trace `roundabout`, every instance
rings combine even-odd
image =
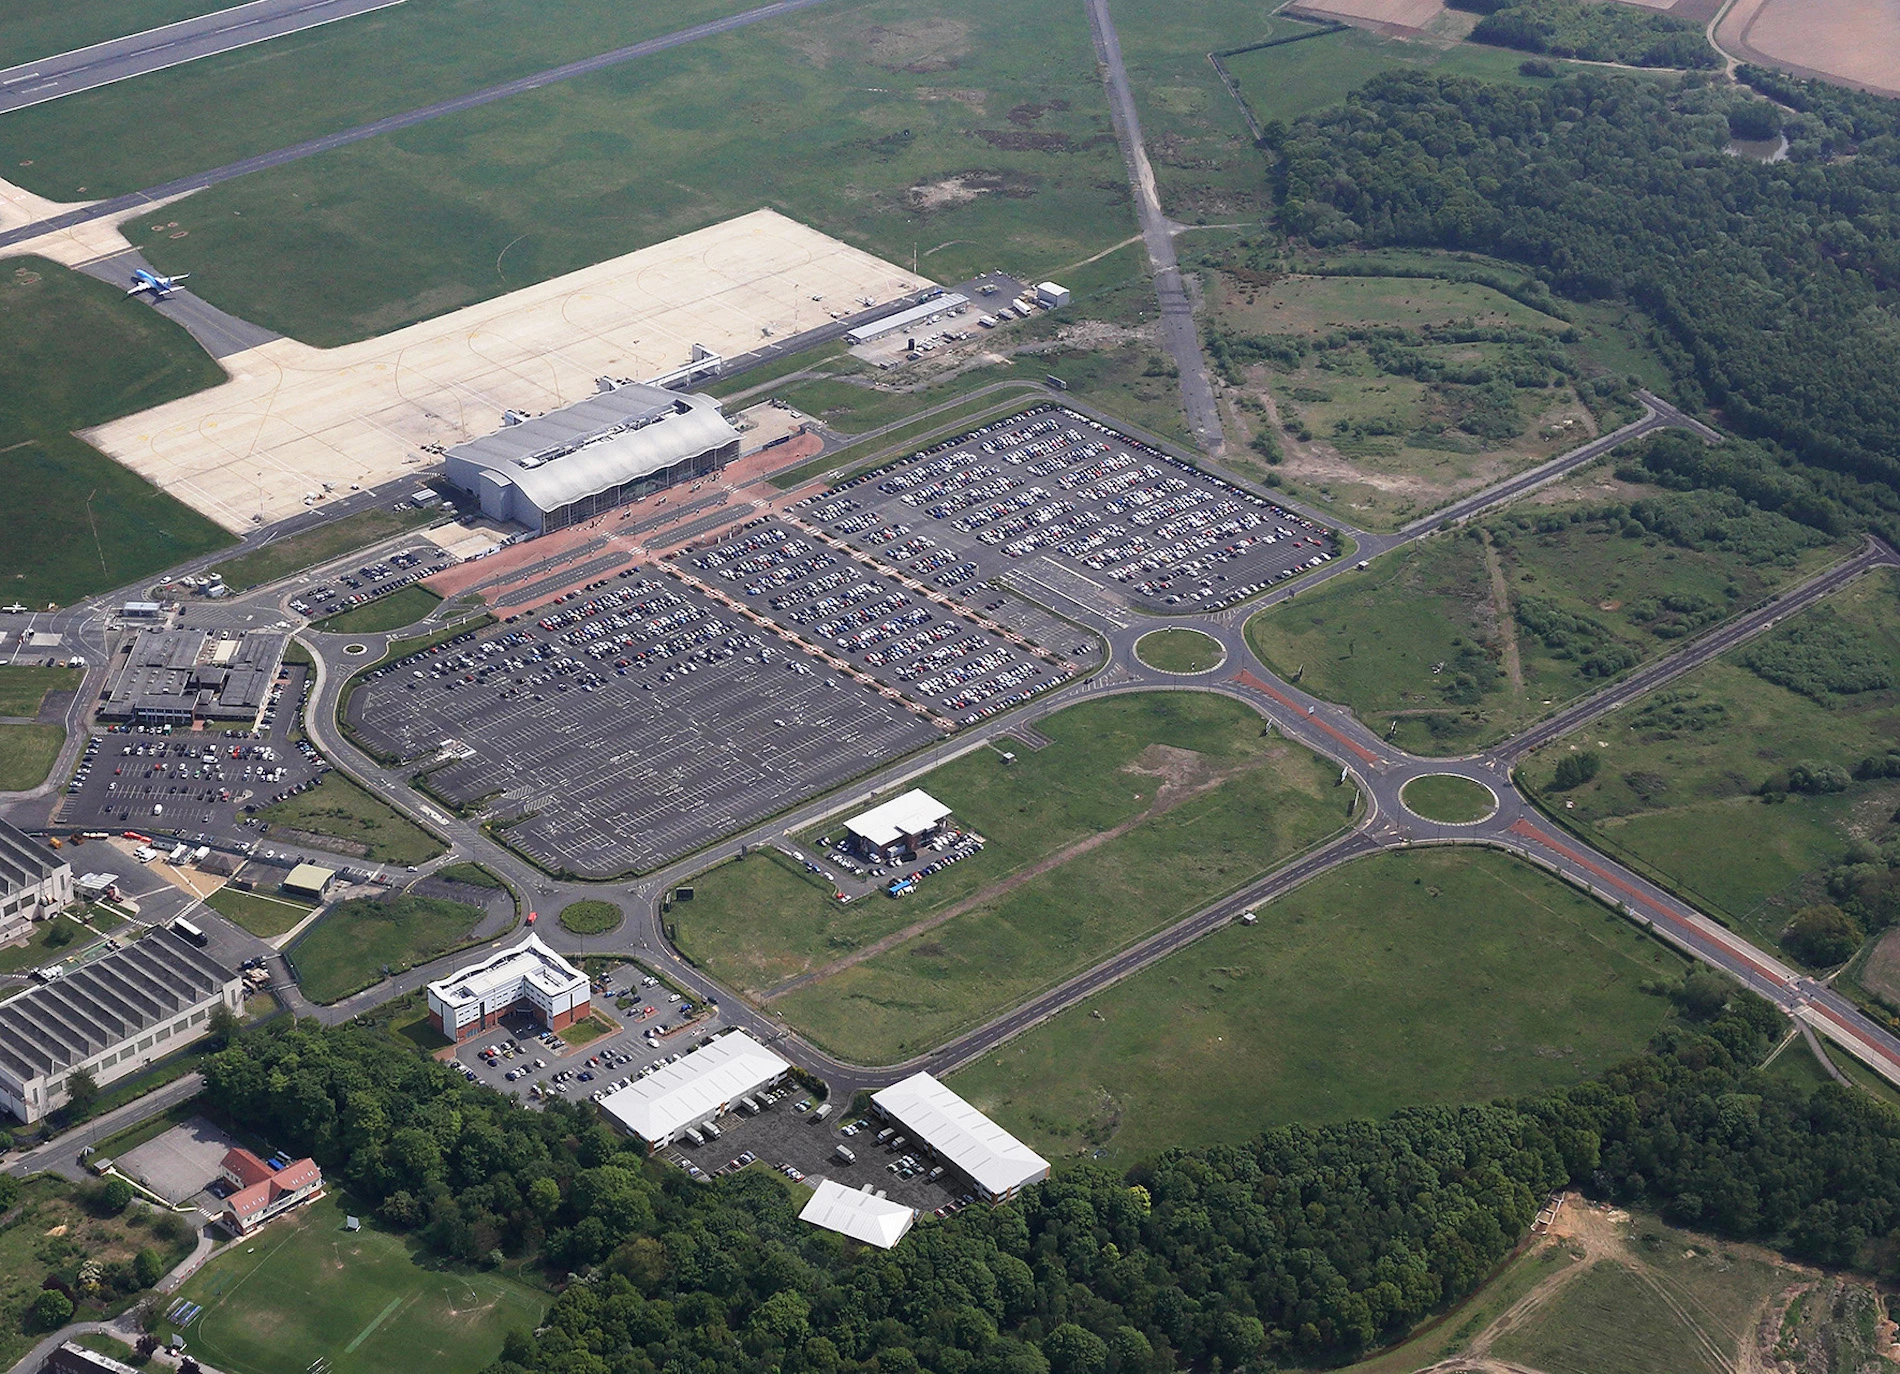
[[[358,643],[351,643],[344,647],[343,652],[348,655],[359,656],[366,654],[369,648],[368,644]]]
[[[1219,641],[1197,629],[1174,627],[1154,630],[1142,635],[1135,643],[1134,652],[1142,664],[1157,671],[1174,675],[1191,676],[1210,672],[1220,667],[1226,658],[1226,651]]]
[[[1427,773],[1411,779],[1400,790],[1400,801],[1406,810],[1422,819],[1450,825],[1475,825],[1490,819],[1499,810],[1499,798],[1489,787],[1475,780],[1451,773]]]

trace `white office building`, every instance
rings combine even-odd
[[[904,1204],[893,1202],[867,1184],[860,1189],[852,1189],[828,1179],[819,1179],[814,1193],[800,1213],[801,1220],[887,1250],[895,1247],[910,1230],[916,1219],[916,1210]]]
[[[872,1102],[878,1112],[971,1181],[980,1195],[992,1202],[1007,1200],[1028,1185],[1046,1179],[1051,1171],[1049,1163],[928,1073],[920,1072],[873,1095]]]
[[[742,1098],[773,1085],[790,1072],[792,1065],[742,1031],[733,1029],[704,1046],[602,1098],[598,1104],[604,1115],[621,1129],[645,1143],[649,1150],[659,1150],[680,1138],[687,1129],[718,1117]]]
[[[515,1010],[530,1012],[546,1029],[558,1031],[591,1014],[590,987],[586,977],[532,933],[521,942],[426,987],[431,1024],[449,1039],[459,1041],[497,1026],[505,1015]]]

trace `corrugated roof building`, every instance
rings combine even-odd
[[[0,820],[0,940],[11,940],[25,934],[32,922],[52,916],[72,902],[75,891],[71,866],[43,843]]]
[[[68,1078],[75,1069],[87,1068],[102,1087],[181,1048],[206,1033],[211,1011],[221,1004],[236,1014],[242,1010],[241,978],[164,926],[136,941],[0,1005],[0,1104],[27,1123],[66,1103]]]
[[[450,448],[445,455],[447,480],[479,501],[483,514],[543,532],[564,528],[674,484],[709,474],[738,455],[740,436],[710,396],[678,394],[646,383],[619,385],[555,411],[505,425],[494,433]]]
[[[882,1114],[940,1157],[947,1165],[969,1178],[981,1195],[991,1202],[1006,1200],[1026,1186],[1049,1177],[1049,1163],[928,1073],[920,1072],[873,1095],[872,1104]]]
[[[793,1066],[742,1031],[734,1030],[600,1100],[602,1114],[655,1151],[679,1139],[687,1129],[724,1114],[739,1099],[778,1082]]]

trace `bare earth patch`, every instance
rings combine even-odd
[[[1725,49],[1739,57],[1886,94],[1900,94],[1900,9],[1889,0],[1739,0],[1718,25],[1717,39]]]

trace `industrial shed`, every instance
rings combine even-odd
[[[855,1190],[828,1179],[819,1179],[814,1193],[800,1213],[801,1220],[884,1249],[894,1248],[910,1230],[916,1219],[916,1210],[906,1205],[891,1201],[867,1184]]]
[[[972,1181],[978,1193],[993,1203],[1009,1199],[1026,1186],[1049,1177],[1050,1164],[928,1073],[919,1072],[873,1095],[872,1102],[878,1112]]]
[[[705,1046],[600,1099],[599,1107],[610,1120],[655,1151],[672,1143],[688,1128],[721,1115],[737,1100],[774,1084],[791,1070],[792,1065],[742,1031],[733,1029]]]

